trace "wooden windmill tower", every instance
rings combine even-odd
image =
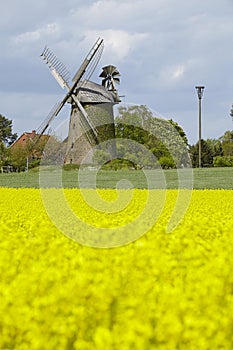
[[[89,80],[99,61],[103,50],[103,39],[99,38],[94,45],[86,57],[72,80],[73,86],[69,85],[69,74],[64,66],[51,51],[46,46],[41,55],[48,65],[51,72],[62,88],[67,88],[67,94],[59,104],[55,106],[47,118],[36,132],[42,135],[47,129],[53,120],[59,113],[66,103],[71,103],[71,110],[69,126],[69,131],[67,139],[67,149],[64,161],[67,164],[92,163],[93,147],[100,147],[104,143],[111,156],[115,158],[115,144],[114,140],[115,136],[113,106],[120,101],[115,84],[120,82],[119,77],[120,75],[115,66],[110,65],[105,67],[100,75],[102,79],[102,86]]]

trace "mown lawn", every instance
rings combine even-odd
[[[176,170],[164,170],[163,172],[159,171],[145,170],[145,174],[141,171],[117,170],[119,171],[105,170],[100,170],[97,175],[96,182],[93,183],[93,170],[82,170],[82,183],[81,187],[92,188],[96,186],[98,188],[115,188],[118,181],[122,179],[128,179],[135,188],[148,188],[146,176],[147,176],[150,182],[150,188],[169,188],[174,189],[179,187],[177,172]],[[233,189],[233,168],[204,168],[200,169],[193,169],[193,189],[201,189],[205,188],[210,189],[216,189],[220,188],[227,189]],[[0,174],[0,186],[5,187],[13,187],[17,188],[22,187],[36,188],[40,187],[39,180],[39,171],[29,171],[28,173],[24,172],[18,173]],[[63,171],[62,179],[64,187],[69,188],[80,187],[78,176],[78,171],[71,170],[73,171]],[[53,188],[53,180],[56,173],[55,171],[48,170],[47,173],[48,182]],[[183,177],[187,176],[188,180],[190,179],[190,170],[184,169],[178,170]],[[187,181],[188,188],[190,188],[189,181]],[[127,189],[128,184],[124,185]]]

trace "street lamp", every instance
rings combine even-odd
[[[198,112],[199,116],[199,153],[198,160],[199,158],[198,164],[199,162],[199,168],[201,168],[201,101],[203,96],[204,88],[206,87],[202,86],[197,86],[195,87],[196,89],[199,101],[199,114]]]

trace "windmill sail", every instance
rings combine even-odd
[[[52,121],[54,117],[55,111],[57,110],[59,103],[56,103],[51,110],[47,117],[36,130],[36,134],[40,134],[39,135],[44,133],[44,132],[48,127]]]
[[[68,87],[69,85],[70,74],[69,72],[64,65],[54,54],[46,45],[45,47],[41,55],[41,56],[48,66],[51,73],[57,81],[62,88]]]
[[[96,54],[98,58],[98,59],[95,66],[97,65],[100,58],[101,54],[103,50],[103,39],[98,38],[98,39],[86,57],[78,70],[72,80],[76,85],[81,79],[86,71],[87,68],[93,59]],[[93,71],[95,68],[94,66]],[[99,55],[98,53],[99,51]]]

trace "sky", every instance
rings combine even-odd
[[[46,44],[64,64],[73,76],[98,37],[104,38],[104,50],[99,63],[91,80],[101,84],[99,76],[103,66],[111,64],[116,66],[121,74],[121,83],[118,90],[123,102],[138,105],[146,105],[153,113],[168,119],[172,118],[182,126],[186,133],[190,144],[198,142],[198,101],[195,85],[205,86],[202,102],[202,138],[220,138],[226,130],[233,130],[233,123],[229,113],[233,102],[233,5],[232,0],[106,0],[49,0],[32,1],[28,0],[9,0],[0,2],[1,19],[0,24],[0,113],[13,121],[13,131],[19,135],[26,131],[37,129],[49,113],[53,106],[66,95],[51,74],[40,56]],[[63,117],[69,116],[69,106],[63,110]]]

